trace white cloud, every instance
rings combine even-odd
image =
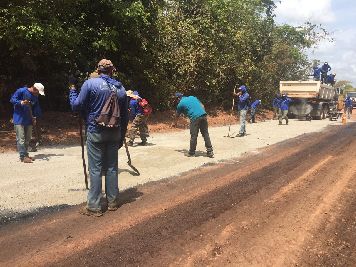
[[[281,22],[287,22],[290,24],[302,24],[307,21],[317,24],[329,23],[335,21],[335,15],[332,9],[331,4],[331,0],[282,0],[276,4],[277,8],[276,7],[275,14],[277,15],[277,19]]]
[[[311,60],[316,59],[322,62],[327,61],[333,67],[331,71],[336,73],[337,80],[350,80],[355,88],[356,86],[356,7],[353,0],[276,0],[276,9],[275,11],[277,23],[286,23],[295,26],[303,24],[308,21],[315,24],[320,24],[330,32],[331,32],[335,42],[322,41],[315,49],[308,51],[308,55]]]

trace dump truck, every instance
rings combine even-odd
[[[330,111],[334,106],[338,96],[335,88],[327,84],[324,84],[319,81],[280,81],[280,93],[285,94],[292,99],[289,108],[288,116],[292,117],[301,118],[306,118],[307,120],[316,119],[324,119],[328,116]]]

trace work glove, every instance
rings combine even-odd
[[[68,79],[68,81],[69,87],[74,86],[77,84],[78,80],[75,76],[71,75],[70,75]]]

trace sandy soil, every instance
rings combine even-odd
[[[79,128],[79,119],[76,114],[68,112],[45,112],[42,118],[38,121],[38,126],[42,144],[47,147],[60,145],[64,146],[73,145],[77,145],[80,143]],[[156,112],[151,115],[148,120],[150,133],[164,133],[175,132],[189,128],[189,123],[186,118],[180,117],[178,127],[174,128],[171,127],[172,119],[174,114],[171,110],[166,112]],[[0,119],[0,153],[5,153],[11,151],[16,151],[16,137],[9,115],[6,119]],[[208,118],[210,126],[225,126],[231,124],[237,123],[237,117],[235,113],[220,111],[209,112],[209,116]],[[256,115],[257,121],[263,121],[272,118],[272,112],[268,110],[262,110]]]
[[[242,139],[225,139],[221,136],[226,129],[215,128],[211,129],[218,158],[210,160],[202,156],[189,160],[173,148],[187,143],[187,132],[152,137],[151,154],[160,153],[160,161],[154,158],[147,164],[140,165],[140,158],[147,159],[144,148],[139,147],[131,149],[143,176],[151,176],[154,164],[159,177],[162,166],[169,166],[170,171],[178,173],[189,163],[191,169],[197,166],[203,166],[177,176],[133,187],[121,194],[121,208],[115,212],[108,212],[101,218],[86,217],[78,214],[77,205],[51,214],[44,214],[33,219],[5,225],[0,230],[0,265],[7,266],[194,266],[356,266],[356,198],[356,122],[345,125],[325,121],[307,122],[292,121],[289,126],[276,126],[276,121],[250,125],[247,130],[250,135]],[[37,169],[36,164],[41,165],[42,172],[57,157],[49,157],[48,161],[38,161],[31,168]],[[62,165],[62,174],[67,173],[75,157],[67,159],[67,166]],[[232,147],[239,151],[230,155]]]
[[[272,120],[247,125],[247,136],[242,138],[229,138],[225,137],[228,133],[228,126],[216,127],[210,127],[210,134],[215,154],[215,159],[207,159],[202,137],[198,138],[197,157],[187,159],[186,154],[189,147],[189,131],[185,130],[169,133],[152,133],[149,139],[149,143],[147,147],[133,146],[130,150],[133,165],[139,170],[140,174],[138,177],[127,164],[127,156],[124,149],[119,150],[119,166],[120,170],[119,187],[123,190],[141,184],[177,175],[203,165],[215,163],[238,157],[247,152],[254,153],[259,153],[257,149],[277,143],[287,139],[308,133],[322,130],[329,125],[340,125],[340,121],[332,122],[325,120],[317,120],[312,122],[291,120],[289,126],[283,125],[279,126],[277,121]],[[39,151],[31,154],[37,160],[32,164],[19,163],[17,152],[11,152],[0,154],[1,169],[0,188],[4,193],[0,195],[0,209],[1,221],[5,222],[37,211],[57,209],[68,206],[83,203],[86,198],[80,146],[75,145],[71,146],[56,146],[42,147]],[[237,133],[240,125],[232,125],[231,133]]]

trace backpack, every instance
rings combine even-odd
[[[119,126],[120,120],[120,110],[118,98],[116,90],[112,90],[111,93],[105,102],[105,103],[101,111],[99,116],[95,120],[97,123],[99,125],[106,128],[116,128]]]
[[[143,114],[146,116],[150,115],[152,112],[152,108],[146,99],[142,98],[139,98],[138,101],[139,106],[142,107],[143,110]]]

